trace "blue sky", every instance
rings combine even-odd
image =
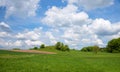
[[[71,48],[80,49],[85,46],[96,45],[100,45],[98,46],[102,47],[106,46],[107,42],[112,39],[120,37],[120,1],[118,0],[96,0],[96,2],[93,0],[19,0],[0,0],[0,48],[11,48],[18,47],[22,49],[27,49],[31,47],[38,46],[42,45],[40,44],[52,45],[59,41],[69,45]]]

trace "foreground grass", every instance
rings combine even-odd
[[[97,55],[93,53],[81,52],[77,51],[63,52],[58,52],[58,54],[49,55],[43,54],[34,54],[26,53],[12,52],[8,51],[0,50],[0,72],[120,72],[120,54],[102,53],[98,53]]]

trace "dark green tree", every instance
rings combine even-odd
[[[113,39],[108,42],[107,47],[106,47],[108,52],[112,53],[116,52],[120,52],[120,38],[116,38],[118,39]]]
[[[85,47],[81,49],[81,51],[86,52],[88,52],[87,47],[86,49]]]
[[[70,51],[70,49],[68,45],[66,45],[64,46],[66,51]]]
[[[60,50],[62,46],[61,42],[57,42],[55,45],[55,48],[58,50]]]
[[[63,43],[59,42],[58,41],[55,45],[55,48],[58,50],[65,51],[69,51],[70,50],[68,45],[64,45]]]
[[[32,48],[36,50],[39,48],[37,47]]]
[[[40,48],[45,48],[45,45],[43,44],[41,44]]]

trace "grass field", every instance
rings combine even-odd
[[[67,52],[61,52],[57,51],[56,50],[57,54],[36,54],[26,53],[14,52],[2,50],[0,50],[0,72],[120,72],[120,53],[102,53],[95,54],[91,52],[92,53],[88,52],[73,51]]]

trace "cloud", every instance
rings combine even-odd
[[[64,42],[64,43],[69,45],[72,49],[73,48],[79,49],[85,46],[96,45],[96,44],[100,46],[101,46],[105,45],[102,39],[102,38],[98,37],[101,36],[94,31],[100,31],[98,30],[102,28],[101,27],[94,25],[94,23],[98,25],[99,25],[99,21],[97,22],[95,21],[100,19],[94,19],[96,20],[92,20],[90,24],[85,23],[82,25],[78,24],[74,24],[73,22],[72,26],[69,26],[61,29],[61,27],[62,27],[64,26],[58,27],[54,27],[51,25],[52,28],[46,31],[44,31],[42,27],[33,29],[34,30],[25,30],[22,32],[16,34],[12,34],[5,32],[0,32],[0,47],[11,48],[19,47],[23,49],[27,49],[35,46],[40,46],[41,44],[52,45],[56,43],[58,41]],[[116,33],[118,34],[108,35],[103,37],[107,39],[108,40],[109,40],[113,38],[120,37],[120,32]],[[102,23],[108,24],[104,26],[106,27],[101,30],[102,31],[103,29],[103,33],[105,28],[107,29],[107,28],[109,24],[112,25],[112,24],[108,22],[110,21],[106,22],[107,20],[102,19],[103,21]],[[93,30],[92,26],[94,26],[98,29],[94,30]],[[116,28],[114,29],[120,28],[115,25]],[[114,24],[120,24],[118,23],[120,22],[116,23]],[[100,21],[101,23],[101,20]],[[3,38],[4,37],[6,38]]]
[[[86,45],[95,45],[95,44],[99,45],[103,45],[103,41],[99,38],[97,34],[89,28],[89,24],[90,26],[94,20],[90,19],[87,13],[83,11],[81,12],[78,11],[78,7],[77,7],[74,5],[67,5],[66,7],[60,8],[54,6],[46,11],[45,15],[46,15],[42,20],[41,19],[42,23],[47,25],[59,31],[59,32],[63,32],[61,33],[59,33],[57,37],[61,38],[56,40],[61,41],[62,41],[67,44],[71,46],[73,48],[78,48],[82,47]],[[63,40],[60,40],[61,39]]]
[[[0,25],[0,47],[6,47],[12,48],[16,47],[25,48],[27,49],[32,47],[42,45],[40,44],[52,45],[56,43],[58,41],[64,42],[64,43],[69,45],[72,48],[80,49],[85,46],[95,45],[104,46],[105,46],[104,41],[105,40],[109,40],[113,38],[120,37],[120,22],[114,23],[112,23],[108,20],[106,20],[102,18],[90,19],[88,14],[84,11],[79,11],[79,6],[82,6],[87,10],[104,7],[106,7],[113,4],[113,0],[107,0],[103,2],[103,0],[95,0],[97,1],[93,3],[92,0],[90,2],[86,2],[89,0],[83,0],[85,1],[79,0],[69,0],[69,1],[68,5],[64,7],[59,7],[61,8],[54,6],[52,7],[45,12],[45,16],[41,19],[42,24],[43,24],[50,29],[46,29],[48,30],[41,28],[43,27],[36,28],[32,30],[25,30],[21,32],[14,34],[7,32],[8,30],[6,29],[10,29],[10,26],[4,22],[1,22]],[[5,6],[7,9],[6,14],[6,18],[13,15],[19,17],[24,17],[33,16],[37,13],[34,12],[36,11],[39,0],[35,0],[33,3],[33,0],[23,0],[17,1],[13,0],[9,1],[5,0],[1,0],[0,2],[0,6]],[[35,8],[30,7],[35,4]],[[9,12],[9,13],[7,12],[8,10]],[[79,3],[80,5],[77,4]],[[29,5],[24,5],[27,4]],[[17,4],[18,3],[20,4]]]
[[[92,24],[90,25],[89,26],[89,27],[91,30],[99,35],[103,35],[101,36],[106,35],[113,35],[118,33],[119,31],[120,33],[120,22],[113,24],[109,21],[107,20],[105,20],[101,18],[93,20]]]
[[[26,30],[20,33],[16,33],[18,34],[14,33],[6,32],[4,31],[0,32],[0,47],[7,48],[7,49],[12,48],[16,48],[17,47],[18,48],[27,49],[34,46],[40,46],[43,42],[41,41],[45,40],[43,38],[42,33],[44,35],[41,27],[39,28],[35,28],[35,29],[31,31],[32,30]],[[40,40],[42,39],[44,40]]]
[[[46,32],[46,37],[47,35],[50,41],[50,43],[54,44],[57,43],[56,39],[53,35],[52,32]]]
[[[54,6],[50,9],[47,11],[46,11],[45,15],[46,15],[42,20],[41,19],[42,23],[49,25],[47,26],[58,27],[66,27],[74,25],[72,24],[79,25],[83,25],[85,23],[89,22],[88,16],[87,13],[83,12],[77,12],[78,8],[74,5],[69,5],[63,8],[58,8]]]
[[[37,33],[33,31],[29,31],[25,33],[18,33],[16,36],[16,38],[24,40],[23,39],[38,40],[39,39],[40,33]]]
[[[3,38],[12,37],[9,33],[5,32],[0,32],[0,38]]]
[[[29,47],[38,46],[42,44],[43,42],[41,40],[42,32],[42,28],[41,27],[39,28],[35,28],[34,30],[30,31],[31,30],[26,30],[20,33],[17,33],[15,36],[16,40],[19,40],[23,42],[25,44],[20,45],[24,47],[23,45],[26,44],[25,48],[26,47]]]
[[[75,48],[80,49],[81,47],[93,45],[97,45],[102,46],[103,45],[103,41],[97,36],[99,35],[97,35],[88,28],[87,25],[82,25],[84,26],[74,26],[70,28],[67,28],[64,33],[62,37],[64,38],[65,42],[66,43],[72,46],[72,48]]]
[[[5,40],[0,38],[0,47],[5,47],[6,46],[6,42],[4,41]]]
[[[82,7],[86,10],[89,10],[98,8],[102,8],[107,7],[114,4],[114,0],[94,0],[96,1],[92,0],[63,0],[66,1],[70,4],[75,4],[80,7]]]
[[[22,41],[19,40],[15,41],[12,45],[12,46],[15,45],[13,46],[18,47],[22,46]]]
[[[103,39],[107,41],[109,41],[114,38],[119,38],[120,36],[120,32],[116,33],[118,34],[108,35],[104,36]]]
[[[30,40],[25,40],[25,43],[28,44],[26,45],[30,47],[31,46],[39,46],[44,43],[39,40],[34,41]]]
[[[36,46],[40,46],[41,44],[52,45],[50,44],[55,44],[57,42],[55,37],[53,36],[52,32],[48,31],[44,32],[41,26],[40,28],[36,28],[33,30],[26,30],[20,33],[17,33],[14,37],[17,39],[13,42],[16,43],[21,44],[20,48],[21,47],[28,48]],[[19,42],[15,42],[18,41],[19,40]],[[23,43],[20,43],[21,42]]]
[[[119,28],[120,22],[112,24],[110,21],[101,18],[97,18],[94,20],[90,19],[87,13],[83,11],[82,12],[78,11],[78,7],[77,7],[74,5],[67,5],[66,7],[60,8],[54,6],[46,11],[45,15],[47,15],[41,19],[42,23],[51,28],[45,31],[42,27],[33,29],[34,30],[25,30],[16,34],[9,34],[9,35],[4,31],[2,31],[0,37],[1,35],[1,41],[2,42],[3,42],[5,46],[3,47],[10,47],[13,48],[15,47],[28,48],[41,45],[41,44],[52,45],[56,43],[58,41],[64,42],[64,43],[69,45],[72,49],[73,48],[79,49],[85,46],[95,45],[104,46],[105,46],[103,40],[106,36],[108,38],[107,40],[114,37],[119,37],[120,35],[120,26]],[[5,28],[9,28],[11,27],[4,23],[2,23],[1,26],[4,26]],[[6,35],[7,36],[9,36],[8,39],[7,40],[2,37]],[[3,46],[2,43],[1,44],[0,46]],[[9,38],[11,36],[13,37]],[[113,37],[110,37],[111,36]]]
[[[14,16],[23,18],[31,16],[35,16],[36,15],[36,11],[39,6],[38,4],[40,0],[0,0],[0,6],[2,6],[6,7],[6,13],[5,18],[8,18],[10,16]]]
[[[0,22],[0,31],[10,32],[11,30],[10,26],[4,22]]]
[[[71,46],[73,48],[78,48],[78,49],[84,46],[94,45],[105,46],[104,41],[104,37],[107,36],[111,36],[117,37],[120,35],[118,34],[120,31],[119,22],[117,23],[112,23],[108,20],[106,20],[102,18],[90,19],[87,13],[83,11],[78,11],[78,7],[72,4],[68,4],[66,7],[60,8],[54,6],[46,11],[45,16],[42,20],[41,20],[43,24],[47,25],[53,29],[54,29],[58,30],[59,34],[58,35],[60,36],[55,36],[55,38],[61,38],[59,39],[55,39],[58,41],[62,41],[67,44]],[[56,34],[55,32],[54,34]],[[112,37],[110,37],[112,38],[114,37]],[[110,40],[109,38],[108,40]]]

